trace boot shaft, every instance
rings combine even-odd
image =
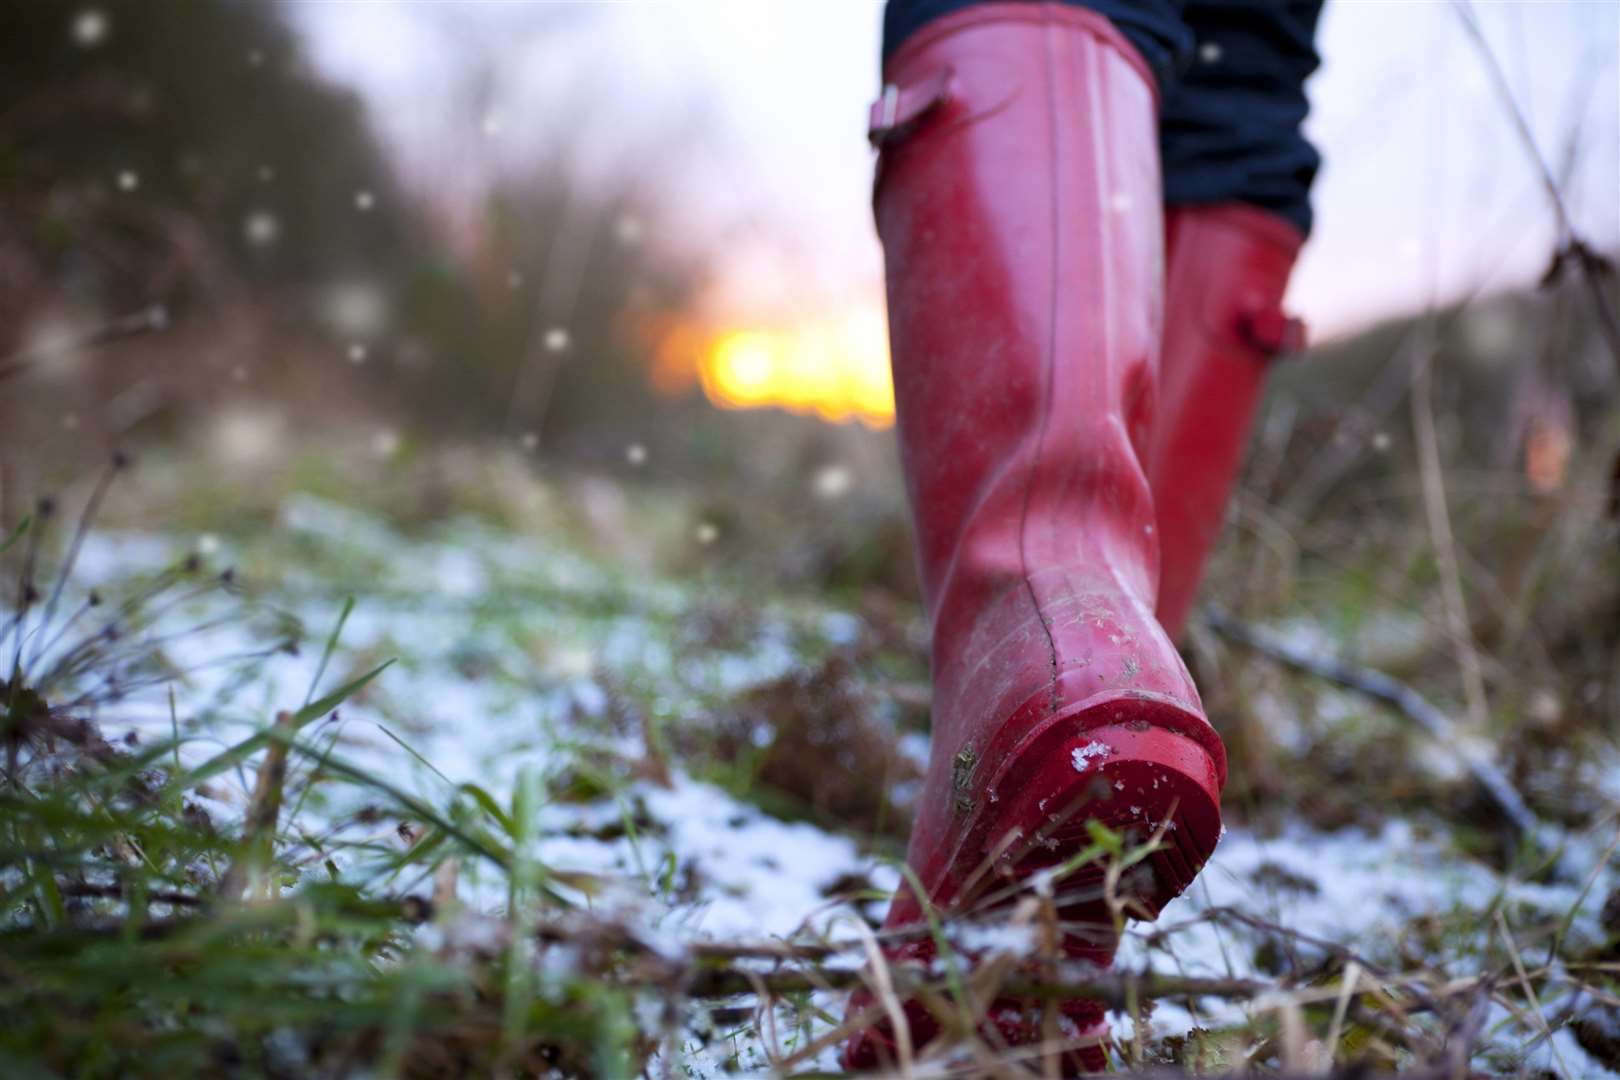
[[[1303,347],[1303,326],[1283,314],[1282,299],[1303,237],[1293,225],[1265,211],[1242,204],[1170,208],[1166,215],[1166,323],[1159,373],[1159,411],[1148,465],[1162,550],[1158,616],[1172,639],[1180,635],[1197,593],[1204,566],[1222,528],[1271,363],[1279,355]]]
[[[898,429],[916,530],[924,598],[936,618],[953,578],[966,587],[1021,578],[1030,567],[1052,567],[1079,561],[1112,563],[1134,592],[1152,594],[1154,570],[1151,504],[1139,461],[1147,446],[1160,315],[1162,243],[1155,133],[1155,91],[1142,62],[1104,18],[1063,5],[1011,4],[983,5],[935,23],[899,50],[886,71],[896,112],[877,133],[883,151],[875,195],[876,220],[885,251]],[[1101,501],[1074,495],[1091,489],[1106,493]]]

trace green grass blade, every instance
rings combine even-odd
[[[0,554],[4,554],[8,550],[28,531],[32,522],[32,515],[25,515],[16,527],[0,545]]]
[[[279,732],[273,727],[267,727],[217,755],[185,776],[183,786],[192,787],[239,764],[248,757],[267,746],[273,739],[290,737],[313,720],[326,714],[371,682],[396,661],[389,659],[365,674],[355,679],[322,698],[301,708]]]
[[[355,598],[351,595],[345,598],[344,605],[334,626],[325,643],[318,666],[309,686],[304,704],[306,708],[313,699],[335,650],[342,631],[355,605]]]

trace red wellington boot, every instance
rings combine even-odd
[[[948,918],[1084,848],[1088,818],[1144,837],[1164,825],[1165,844],[1130,888],[1137,911],[1150,916],[1188,885],[1216,844],[1226,760],[1182,661],[1154,616],[1158,554],[1154,511],[1143,463],[1153,410],[1162,293],[1162,230],[1154,84],[1143,61],[1103,17],[1063,3],[977,5],[929,23],[893,56],[872,126],[882,152],[874,206],[886,257],[890,332],[900,440],[932,633],[933,749],[907,857],[929,903]],[[1088,888],[1062,890],[1066,954],[1106,964],[1114,951],[1112,922],[1091,867]],[[928,961],[934,953],[918,895],[903,887],[890,907],[884,939],[891,960]],[[1103,1067],[1101,1009],[1078,1000],[1061,1005],[1065,1071]],[[1028,1045],[1040,1036],[1027,1002],[991,1002],[987,1038]],[[852,1068],[894,1063],[899,1056],[894,1029],[881,1023],[851,1039],[844,1056]],[[913,1001],[906,1008],[910,1042],[918,1046],[940,1030],[936,1019]]]
[[[1303,237],[1292,224],[1266,211],[1243,203],[1174,208],[1166,212],[1166,319],[1159,377],[1159,402],[1149,473],[1159,526],[1161,573],[1157,612],[1161,623],[1172,637],[1179,637],[1197,592],[1205,561],[1219,534],[1272,358],[1303,347],[1303,324],[1282,314],[1281,301]]]

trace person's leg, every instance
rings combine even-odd
[[[1223,523],[1271,359],[1301,346],[1302,329],[1280,310],[1289,274],[1311,222],[1309,191],[1320,159],[1300,130],[1308,108],[1303,84],[1318,63],[1313,40],[1322,0],[1187,0],[1183,14],[1196,40],[1190,64],[1166,96],[1161,111],[1161,141],[1166,203],[1166,325],[1160,365],[1160,400],[1149,473],[1157,511],[1162,552],[1158,615],[1172,638],[1180,635],[1198,589],[1203,568]]]
[[[1029,875],[1061,865],[1089,844],[1088,820],[1144,837],[1162,828],[1164,847],[1119,888],[1149,918],[1191,881],[1217,842],[1224,754],[1179,655],[1155,619],[1158,544],[1144,461],[1149,444],[1161,315],[1163,216],[1154,78],[1139,52],[1099,13],[1074,4],[1002,2],[963,7],[928,21],[890,55],[871,131],[882,152],[873,203],[884,251],[898,430],[932,635],[932,751],[907,857],[921,890],[901,889],[886,919],[885,948],[894,959],[930,960],[934,946],[922,914],[925,903],[958,917],[1006,901]],[[1000,1001],[988,1013],[999,1038],[1026,1046],[1050,1034],[1070,1040],[1066,1069],[1101,1067],[1100,1007],[1067,1001],[1046,1028],[1038,1002]],[[1067,955],[1107,963],[1115,940],[1095,863],[1056,884]],[[852,1065],[872,1066],[899,1056],[901,1036],[881,1025],[854,1038],[846,1055]],[[912,1041],[924,1041],[938,1026],[914,1002],[905,1019]]]

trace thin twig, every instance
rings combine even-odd
[[[1204,610],[1205,622],[1219,635],[1296,670],[1321,678],[1341,687],[1387,705],[1410,720],[1452,752],[1460,756],[1472,775],[1520,835],[1535,837],[1543,833],[1543,825],[1499,767],[1472,744],[1459,738],[1446,714],[1410,686],[1379,671],[1315,653],[1283,641],[1213,606]]]
[[[1519,949],[1508,926],[1502,910],[1499,906],[1495,912],[1495,918],[1520,985],[1530,1003],[1535,1020],[1542,1033],[1547,1039],[1560,1074],[1566,1076],[1571,1075],[1563,1061],[1546,1019],[1543,1008],[1523,965]]]
[[[855,924],[860,936],[872,977],[872,990],[882,1004],[891,1026],[901,1075],[909,1078],[913,1070],[913,1048],[910,1027],[890,976],[888,963],[871,930],[864,921],[856,920]]]
[[[234,860],[219,882],[218,892],[221,897],[232,899],[240,896],[244,887],[267,868],[269,852],[278,820],[285,785],[287,758],[291,742],[290,735],[296,728],[293,713],[283,712],[276,716],[275,733],[280,736],[270,741],[258,771],[255,786],[244,821],[244,853]]]
[[[33,362],[165,329],[169,322],[167,311],[162,305],[154,305],[113,320],[67,341],[55,342],[44,348],[34,346],[0,357],[0,380],[18,374]]]
[[[1183,977],[1150,972],[1100,972],[1086,965],[1073,964],[1057,967],[1053,978],[1012,976],[1000,984],[1002,996],[1038,1001],[1091,1000],[1115,1009],[1126,1009],[1132,994],[1141,999],[1208,997],[1245,1000],[1280,989],[1272,984],[1252,979]],[[806,972],[792,971],[755,972],[726,968],[696,972],[683,988],[688,996],[698,999],[733,997],[755,993],[760,987],[774,995],[798,994],[825,988],[850,989],[862,984],[863,971],[853,968],[819,969],[814,980]],[[895,962],[889,969],[897,989],[905,992],[930,983],[933,977],[929,969]],[[1371,993],[1371,986],[1357,993]]]
[[[1559,249],[1554,258],[1551,275],[1572,262],[1581,271],[1607,344],[1616,363],[1620,366],[1620,322],[1603,288],[1602,279],[1607,274],[1608,264],[1576,230],[1558,181],[1547,164],[1527,119],[1490,44],[1486,39],[1469,0],[1453,0],[1453,10],[1476,49],[1496,89],[1521,144],[1537,173],[1547,194],[1559,235]]]
[[[1483,736],[1488,730],[1489,710],[1479,653],[1473,638],[1458,562],[1457,543],[1452,529],[1432,408],[1432,370],[1435,352],[1430,348],[1420,357],[1412,379],[1411,410],[1418,455],[1424,509],[1440,578],[1442,600],[1461,676],[1472,735]]]

